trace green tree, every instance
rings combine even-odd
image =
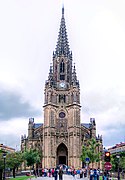
[[[2,179],[2,175],[4,166],[3,153],[4,152],[0,151],[0,179]]]
[[[119,166],[122,170],[125,170],[125,156],[122,156],[120,159]]]
[[[24,161],[25,159],[27,163],[27,167],[28,165],[30,168],[30,173],[31,175],[31,166],[33,166],[36,162],[36,164],[40,163],[40,155],[38,151],[39,150],[30,149],[28,150],[26,150],[23,154]]]
[[[80,156],[81,161],[85,163],[85,160],[88,156],[87,152],[88,148],[88,147],[83,145],[82,148],[82,153],[81,158]]]
[[[17,168],[21,165],[23,161],[23,157],[21,152],[15,152],[13,153],[8,153],[6,157],[6,167],[9,168],[13,170],[13,176],[15,179],[15,172],[16,168]]]
[[[83,160],[81,161],[85,163],[85,159],[88,157],[90,160],[89,164],[90,163],[92,163],[92,169],[93,167],[94,162],[99,162],[100,160],[101,154],[102,153],[98,152],[97,148],[98,149],[100,144],[96,141],[97,140],[93,138],[88,141],[86,146],[83,145],[82,147],[82,151],[81,158],[79,159]]]
[[[120,169],[121,170],[125,170],[125,152],[120,152],[117,154],[112,154],[111,157],[112,170],[115,171],[119,170],[118,169],[118,165]],[[119,158],[116,157],[119,156]]]

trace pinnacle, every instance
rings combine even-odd
[[[65,21],[64,14],[64,7],[62,7],[62,15],[60,27],[59,32],[57,43],[56,48],[54,55],[58,56],[63,55],[66,57],[70,57],[71,59],[71,54],[70,50],[69,45],[67,34]]]

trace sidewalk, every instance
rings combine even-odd
[[[79,177],[79,179],[75,177],[75,179],[72,175],[68,175],[64,174],[63,176],[63,180],[88,180],[88,178],[82,178],[80,179]],[[54,177],[37,177],[35,178],[31,178],[31,180],[54,180]],[[59,178],[57,179],[59,180]],[[28,180],[30,180],[29,178]]]
[[[79,178],[75,177],[75,179],[72,175],[68,175],[64,174],[63,176],[63,180],[88,180],[90,179],[86,177],[84,178]],[[31,180],[49,180],[54,180],[54,177],[37,177],[35,178],[31,178],[31,179]],[[117,178],[111,178],[111,180],[117,180]],[[121,179],[121,180],[125,180],[125,179]],[[30,179],[29,177],[29,179],[27,180],[30,180]],[[59,180],[59,178],[57,179]]]

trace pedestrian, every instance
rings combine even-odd
[[[63,171],[61,166],[58,173],[59,175],[59,180],[63,180]]]
[[[97,180],[99,180],[100,173],[100,169],[98,167],[97,172]]]
[[[33,175],[37,178],[37,174],[35,168],[33,171]]]
[[[58,169],[56,167],[53,175],[55,180],[59,179],[58,178]]]
[[[52,173],[52,177],[54,177],[54,169],[53,167],[51,171]]]
[[[94,174],[92,167],[90,170],[90,180],[94,179],[93,178],[93,174]]]
[[[48,169],[44,168],[44,177],[48,176],[47,175],[47,170]]]
[[[74,168],[72,171],[72,175],[75,180],[76,171]]]
[[[97,171],[98,170],[94,169],[93,174],[94,180],[97,180]]]
[[[107,180],[108,178],[107,177],[107,173],[105,172],[104,171],[103,180]]]
[[[48,169],[48,176],[51,177],[51,169]]]
[[[77,178],[80,178],[80,169],[78,167],[77,172]]]
[[[83,178],[83,171],[84,170],[80,169],[80,178]]]
[[[71,175],[71,168],[68,168],[68,175]]]

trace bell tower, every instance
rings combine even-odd
[[[65,164],[76,167],[80,167],[81,141],[81,133],[80,110],[81,109],[80,102],[80,91],[79,82],[77,79],[75,64],[72,64],[72,52],[70,51],[67,34],[65,21],[64,14],[64,6],[62,9],[62,14],[61,21],[57,43],[55,50],[53,53],[52,65],[51,63],[49,73],[48,79],[45,83],[44,98],[45,96],[44,103],[44,116],[43,139],[43,166],[48,168],[55,167],[59,164]]]

